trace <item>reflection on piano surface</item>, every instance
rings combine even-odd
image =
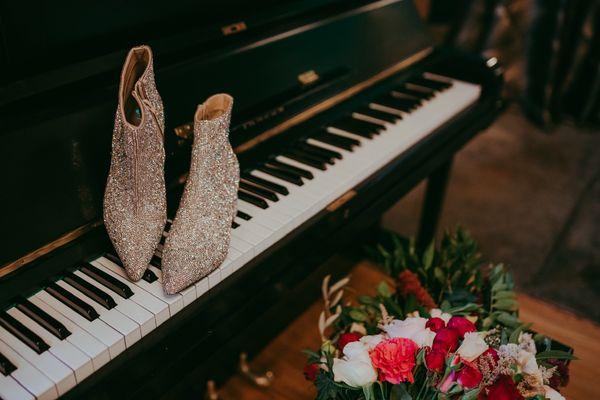
[[[32,230],[34,215],[23,216],[27,209],[9,210],[16,204],[14,198],[0,201],[9,222],[20,218],[22,225],[5,244],[18,242],[0,256],[0,309],[0,399],[73,397],[98,398],[198,397],[208,379],[222,380],[233,371],[240,351],[255,353],[315,295],[308,288],[326,272],[319,269],[320,264],[338,250],[361,239],[385,209],[424,178],[446,168],[455,152],[493,119],[498,111],[501,77],[490,63],[476,57],[432,49],[411,2],[383,0],[319,6],[274,30],[258,31],[227,42],[200,63],[195,56],[157,69],[157,81],[175,116],[180,137],[170,134],[170,163],[176,166],[166,176],[171,181],[170,208],[174,210],[186,153],[185,114],[216,84],[241,99],[231,139],[236,148],[242,170],[237,215],[232,225],[232,239],[227,259],[215,272],[175,296],[165,295],[162,288],[161,251],[170,223],[142,281],[128,282],[119,259],[115,257],[97,215],[90,219],[88,206],[71,210],[76,195],[61,203],[64,195],[78,194],[85,187],[86,200],[100,193],[107,167],[110,130],[102,132],[111,121],[109,100],[72,108],[60,102],[23,125],[11,110],[44,98],[51,90],[42,86],[39,93],[20,92],[8,83],[3,90],[8,95],[1,105],[9,130],[3,137],[15,146],[25,146],[28,137],[52,137],[48,151],[76,141],[81,160],[65,171],[64,181],[49,189],[48,196],[28,197],[32,191],[46,188],[43,181],[37,189],[19,180],[26,174],[9,179],[7,189],[35,212],[49,213],[41,221],[57,224]],[[44,178],[44,164],[58,162],[54,153],[37,160],[26,160],[29,151],[18,160]],[[80,83],[92,91],[102,91],[94,80]],[[78,90],[62,76],[65,93]],[[94,127],[96,117],[108,119]],[[99,158],[103,165],[93,167]]]

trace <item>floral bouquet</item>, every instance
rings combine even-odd
[[[307,352],[309,359],[304,375],[316,385],[319,399],[412,400],[426,399],[497,400],[522,399],[564,399],[558,390],[568,381],[568,363],[573,357],[570,350],[530,331],[530,326],[519,322],[518,307],[510,275],[502,265],[484,265],[477,251],[477,245],[465,231],[459,229],[454,233],[445,235],[438,250],[432,244],[420,255],[412,242],[392,234],[388,243],[375,246],[369,251],[394,279],[395,291],[385,282],[378,285],[376,296],[357,296],[358,304],[344,301],[344,295],[348,290],[349,277],[330,286],[329,277],[324,280],[322,289],[325,306],[319,320],[319,329],[322,339],[321,349]]]

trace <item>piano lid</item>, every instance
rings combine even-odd
[[[179,148],[173,129],[191,120],[196,105],[215,92],[230,92],[235,98],[231,139],[235,146],[240,146],[268,130],[344,91],[357,87],[382,72],[418,54],[425,54],[432,44],[410,0],[382,0],[367,2],[324,2],[325,6],[314,8],[263,28],[226,36],[222,32],[215,45],[191,46],[185,51],[173,53],[164,45],[174,38],[191,42],[196,38],[177,32],[173,37],[138,39],[153,46],[155,52],[157,85],[164,102],[166,115],[167,180],[172,181],[184,171],[187,148]],[[107,173],[120,67],[123,60],[121,56],[111,59],[111,68],[104,70],[98,60],[90,61],[94,68],[100,68],[101,72],[73,83],[65,74],[58,74],[60,85],[47,80],[46,86],[28,86],[21,91],[2,91],[0,98],[0,168],[3,172],[3,189],[0,195],[0,207],[4,229],[0,235],[0,275],[85,232],[89,227],[99,224],[102,216],[102,196]]]

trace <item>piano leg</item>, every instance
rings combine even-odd
[[[453,159],[451,158],[440,166],[429,175],[425,195],[421,212],[421,216],[417,244],[418,248],[423,249],[434,239],[443,205],[444,198],[451,169]]]

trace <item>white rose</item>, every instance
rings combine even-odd
[[[517,355],[517,361],[523,373],[530,375],[540,375],[540,373],[536,359],[535,355],[525,350],[519,349]]]
[[[450,319],[451,319],[452,315],[448,313],[444,313],[441,309],[434,308],[430,310],[430,316],[436,318],[440,318],[447,324]]]
[[[353,359],[361,361],[370,363],[370,359],[368,350],[365,344],[358,341],[354,341],[356,342],[351,342],[345,345],[343,349],[343,353],[346,359]]]
[[[420,347],[426,347],[424,346],[430,347],[433,345],[433,341],[436,335],[436,333],[432,331],[428,328],[425,328],[425,329],[417,333],[410,338]]]
[[[412,338],[412,336],[424,330],[427,319],[419,317],[413,318],[407,318],[404,320],[394,320],[387,325],[383,326],[383,330],[388,334],[390,338]]]
[[[565,397],[564,397],[558,392],[554,389],[549,386],[545,385],[544,386],[545,393],[544,395],[547,399],[552,400],[565,400]]]
[[[470,362],[474,360],[487,350],[489,347],[482,338],[479,333],[475,332],[467,332],[461,345],[457,351],[461,358],[466,360]]]
[[[519,335],[518,341],[520,349],[521,349],[535,355],[537,352],[536,346],[531,334],[522,332]]]
[[[383,339],[383,335],[379,334],[377,335],[370,335],[364,336],[359,339],[359,342],[363,344],[366,348],[369,351],[373,350]]]
[[[373,383],[377,380],[377,374],[370,361],[366,362],[359,359],[350,359],[346,360],[342,359],[334,359],[332,368],[334,376],[334,380],[337,382],[343,382],[353,387],[362,387],[367,386]]]

